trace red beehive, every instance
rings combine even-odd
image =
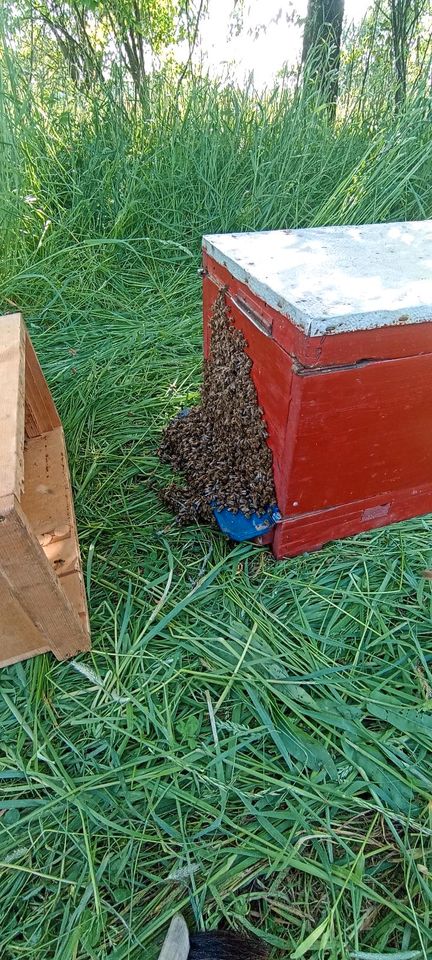
[[[266,537],[278,559],[322,547],[326,542],[432,511],[432,221],[348,227],[336,227],[208,236],[203,239],[204,352],[210,353],[210,311],[221,286],[227,287],[226,299],[234,325],[243,331],[252,363],[252,375],[268,428],[278,505],[283,518]]]

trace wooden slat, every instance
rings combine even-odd
[[[63,434],[62,427],[58,428],[35,438],[26,440],[24,453],[25,473],[25,483],[21,504],[35,534],[44,543],[55,541],[61,542],[70,537],[73,520],[73,508],[70,495],[67,466],[65,458]]]
[[[28,334],[26,332],[25,351],[25,432],[27,437],[36,437],[47,431],[60,426],[61,422],[53,400],[40,366],[39,362]]]
[[[10,314],[0,318],[0,497],[13,494],[19,498],[23,480],[24,403],[24,372],[25,328],[20,314]]]
[[[49,645],[23,609],[4,578],[0,574],[0,667],[6,666],[49,650]]]
[[[0,569],[10,591],[14,594],[23,610],[42,635],[47,644],[58,659],[65,659],[89,647],[89,639],[77,613],[69,601],[41,546],[33,533],[16,498],[6,511],[0,504],[0,514],[4,517],[0,523]]]
[[[85,630],[89,631],[86,599],[81,570],[81,562],[64,437],[62,428],[58,427],[40,436],[27,440],[25,447],[25,488],[21,501],[21,505],[33,532],[43,549],[66,594],[79,616]]]
[[[77,612],[83,628],[87,636],[89,636],[89,626],[87,605],[82,575],[80,570],[72,573],[63,575],[59,577],[60,584],[73,608]]]

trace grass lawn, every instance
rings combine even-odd
[[[65,664],[46,656],[3,670],[0,679],[0,957],[5,960],[130,960],[155,957],[170,918],[179,908],[198,929],[226,923],[257,934],[290,958],[427,960],[432,951],[430,926],[432,673],[431,584],[421,573],[432,565],[432,525],[424,518],[334,544],[315,554],[276,564],[268,552],[249,545],[234,547],[206,526],[179,529],[160,504],[157,491],[168,475],[155,453],[161,429],[172,413],[196,400],[201,374],[200,236],[204,232],[422,217],[432,213],[432,138],[421,101],[414,101],[400,120],[363,121],[348,115],[333,132],[320,117],[282,93],[261,101],[198,82],[175,113],[165,86],[155,90],[150,120],[113,99],[53,101],[32,99],[13,76],[0,104],[1,138],[0,209],[3,243],[0,274],[2,312],[22,308],[66,431],[91,614],[93,652]]]

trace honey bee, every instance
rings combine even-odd
[[[272,455],[267,443],[268,431],[251,376],[252,362],[245,352],[247,344],[243,333],[234,327],[225,303],[225,293],[222,289],[214,304],[211,321],[211,354],[209,359],[204,361],[200,405],[191,409],[188,416],[175,418],[165,429],[158,452],[161,459],[185,477],[185,485],[170,484],[162,494],[163,502],[171,508],[181,523],[197,519],[212,520],[215,505],[218,509],[228,508],[235,514],[240,510],[248,517],[254,512],[263,513],[276,499],[274,489]]]

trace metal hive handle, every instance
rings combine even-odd
[[[232,296],[232,302],[243,315],[256,327],[267,336],[272,337],[272,321],[265,322],[267,321],[257,313],[255,309],[240,296]]]

